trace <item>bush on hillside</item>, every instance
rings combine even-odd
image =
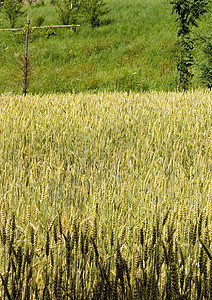
[[[82,4],[83,6],[83,11],[87,20],[88,20],[92,28],[98,27],[100,26],[100,22],[102,17],[110,12],[110,10],[105,1],[103,0],[83,0]]]
[[[170,2],[173,6],[173,13],[177,14],[176,20],[178,23],[178,35],[180,43],[180,57],[178,63],[179,80],[178,85],[178,90],[187,90],[189,86],[190,82],[193,77],[192,67],[194,63],[193,55],[192,51],[194,46],[194,41],[191,35],[192,27],[194,26],[198,27],[198,20],[200,20],[201,16],[208,12],[208,1],[206,0],[174,0]]]
[[[5,0],[4,2],[3,11],[10,24],[11,29],[12,28],[15,28],[15,25],[19,16],[20,16],[24,13],[23,10],[23,3],[22,1],[12,0]]]
[[[205,59],[203,63],[200,66],[201,73],[201,77],[200,77],[203,84],[208,88],[212,89],[212,36],[204,38],[202,38],[203,47],[203,51]]]
[[[76,24],[77,21],[77,17],[79,13],[80,5],[80,1],[78,0],[54,0],[53,3],[55,6],[56,10],[58,14],[59,20],[63,25],[67,25]]]

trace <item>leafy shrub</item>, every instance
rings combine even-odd
[[[92,28],[99,27],[100,25],[100,23],[101,17],[109,13],[110,11],[109,7],[107,6],[105,1],[103,0],[85,0],[81,3],[83,3],[83,10],[85,13],[85,15],[89,22]]]
[[[3,10],[6,17],[9,21],[11,29],[12,28],[14,28],[17,20],[19,16],[23,15],[23,5],[22,1],[12,0],[5,0],[4,3]]]
[[[51,27],[47,27],[49,28],[45,29],[45,33],[44,34],[45,38],[49,38],[51,36],[55,36],[56,34],[55,30]]]
[[[80,5],[80,1],[78,0],[54,0],[53,3],[53,5],[55,5],[57,13],[58,13],[59,20],[63,25],[67,25],[76,24],[77,18],[77,17],[79,14]]]
[[[211,89],[212,89],[212,36],[210,37],[201,38],[203,46],[203,51],[205,59],[204,62],[202,62],[200,66],[201,74],[201,82],[207,87]]]
[[[36,26],[40,27],[44,22],[45,21],[45,17],[41,15],[40,15],[36,17],[34,21],[35,26]]]
[[[180,90],[184,90],[188,89],[191,80],[193,76],[192,70],[191,69],[194,63],[193,58],[192,52],[194,45],[194,41],[191,36],[191,32],[192,26],[198,26],[197,22],[201,17],[201,16],[207,12],[208,4],[208,0],[197,0],[199,1],[193,0],[174,0],[170,2],[173,6],[173,13],[177,13],[178,29],[178,36],[180,39],[180,51],[181,51],[179,60],[178,65],[179,78],[178,89]]]

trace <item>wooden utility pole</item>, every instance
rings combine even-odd
[[[24,73],[24,83],[23,92],[26,97],[27,91],[27,82],[28,66],[28,43],[29,29],[30,21],[28,18],[27,23],[26,37],[25,52],[25,58]]]
[[[25,55],[24,72],[24,80],[23,93],[26,97],[27,91],[27,84],[28,66],[28,44],[29,30],[30,20],[27,20],[26,40],[25,45]],[[77,29],[75,28],[80,27],[80,25],[52,25],[48,26],[32,27],[30,28],[32,29],[40,29],[57,28],[72,28]],[[4,29],[0,28],[0,31],[15,31],[13,32],[24,30],[24,28],[22,28]]]

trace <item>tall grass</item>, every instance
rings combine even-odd
[[[120,1],[116,0],[107,2],[111,10],[109,14],[105,16],[100,27],[93,30],[84,19],[79,18],[78,22],[81,26],[74,35],[73,30],[63,29],[55,29],[55,35],[46,37],[45,30],[35,30],[30,33],[29,44],[30,77],[29,92],[35,94],[75,92],[122,91],[127,92],[131,90],[135,92],[158,90],[172,91],[177,89],[177,64],[179,53],[178,49],[175,17],[171,14],[172,6],[168,0],[150,0]],[[0,41],[1,45],[0,52],[0,93],[9,92],[19,94],[23,91],[22,83],[23,69],[22,62],[25,44],[25,33],[16,33],[0,32]],[[25,5],[26,14],[17,24],[20,28],[26,25],[26,15],[31,19],[31,26],[36,26],[36,18],[45,17],[44,25],[50,25],[58,23],[57,16],[49,1],[45,1],[45,6],[37,7],[35,3],[29,7]],[[210,17],[208,14],[198,31],[200,35],[210,25]],[[1,17],[1,28],[8,28],[5,18]],[[196,82],[197,77],[195,72]]]
[[[211,204],[212,196],[211,184],[212,176],[212,122],[211,91],[200,91],[185,93],[99,93],[95,95],[85,94],[34,96],[25,97],[1,95],[0,100],[0,141],[1,145],[0,178],[0,227],[1,237],[0,250],[1,298],[10,299],[143,299],[176,299],[182,297],[192,299],[211,298],[211,243],[212,235],[211,220],[212,208]]]

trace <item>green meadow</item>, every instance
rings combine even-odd
[[[177,26],[170,2],[166,0],[142,0],[124,1],[115,0],[107,2],[111,12],[103,17],[99,28],[92,29],[83,17],[79,17],[77,21],[81,26],[75,33],[68,29],[55,29],[50,36],[43,30],[37,30],[31,31],[29,41],[29,93],[36,94],[76,92],[119,91],[133,91],[137,92],[155,90],[176,91],[178,79],[177,68],[177,62],[179,58],[179,49],[177,39]],[[22,93],[23,67],[25,44],[25,33],[0,32],[0,92]],[[46,0],[43,5],[34,3],[30,6],[24,5],[25,15],[19,18],[16,27],[26,26],[27,17],[31,22],[31,26],[36,26],[39,18],[44,17],[43,25],[60,24],[54,7]],[[199,28],[195,29],[195,35],[211,32],[211,14],[206,14],[199,23]],[[196,67],[192,87],[201,86],[198,79],[199,73]],[[9,24],[1,13],[1,28],[8,28]],[[199,49],[196,56],[197,62],[202,60],[202,54]]]

